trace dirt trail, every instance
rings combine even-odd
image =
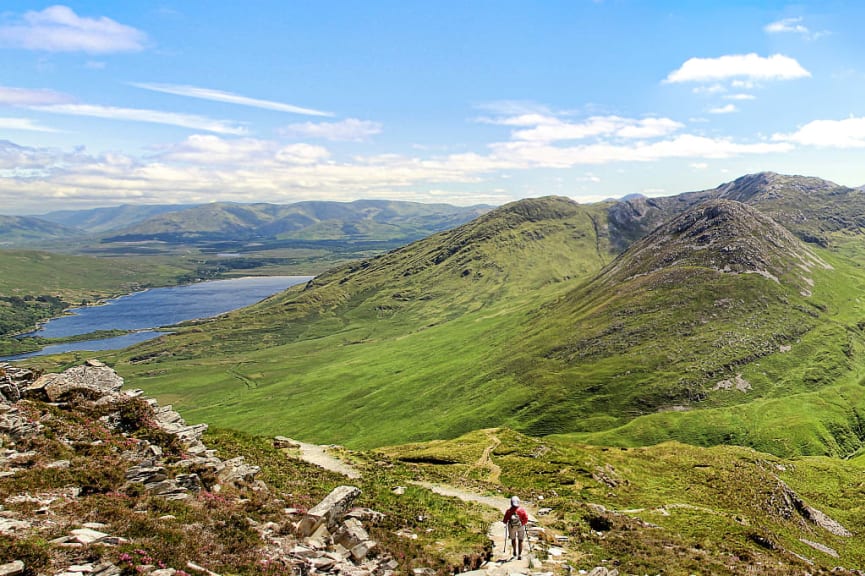
[[[489,474],[488,481],[497,485],[500,482],[501,468],[491,460],[491,453],[502,443],[495,435],[494,430],[487,430],[486,432],[492,443],[486,447],[482,455],[470,470],[477,468],[485,468],[489,470]]]
[[[294,440],[294,442],[298,445],[299,455],[302,460],[333,472],[341,474],[351,479],[356,479],[361,477],[360,472],[345,462],[329,454],[326,450],[326,446],[305,443]]]
[[[506,537],[504,524],[500,521],[495,521],[490,526],[487,533],[493,545],[493,561],[479,570],[468,573],[462,576],[507,576],[517,574],[528,574],[532,568],[533,555],[525,544],[521,559],[515,558]],[[411,483],[441,495],[457,498],[466,502],[478,503],[497,510],[503,515],[509,505],[508,497],[501,496],[488,496],[447,485],[422,482]],[[353,479],[361,476],[358,471],[343,461],[327,453],[326,447],[294,441],[299,446],[298,455],[304,461],[341,474]],[[490,480],[498,482],[501,472],[501,468],[492,462],[491,453],[501,442],[490,430],[491,445],[487,447],[475,466],[490,470]],[[536,522],[535,510],[524,502],[523,507],[527,510],[531,521]]]

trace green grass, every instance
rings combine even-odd
[[[865,560],[865,548],[858,537],[839,537],[805,520],[785,498],[781,481],[791,488],[806,504],[824,512],[857,535],[863,529],[861,463],[827,458],[780,459],[771,455],[737,447],[701,448],[673,442],[636,449],[599,448],[559,439],[526,437],[505,428],[466,435],[455,439],[387,448],[382,451],[389,457],[413,466],[418,476],[433,481],[459,484],[501,495],[517,494],[553,511],[540,522],[562,534],[570,535],[569,554],[573,568],[589,570],[595,566],[615,564],[621,573],[710,574],[761,574],[822,573],[836,566],[857,567]],[[500,483],[470,479],[465,473],[491,443],[492,435],[501,442],[493,452],[493,461],[501,467]],[[834,548],[841,557],[834,558],[802,544],[801,537]],[[814,560],[808,567],[794,553]],[[755,541],[772,542],[775,549],[767,549]]]

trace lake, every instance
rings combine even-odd
[[[308,276],[268,276],[264,277],[248,277],[204,282],[180,286],[151,289],[110,300],[103,305],[71,309],[67,315],[50,320],[38,330],[26,335],[53,338],[67,337],[90,333],[100,330],[134,330],[134,333],[116,337],[63,344],[51,345],[39,351],[0,359],[13,360],[29,357],[78,350],[110,350],[119,349],[160,336],[162,333],[152,329],[176,324],[188,320],[211,317],[250,305],[294,285],[306,282],[312,278]]]

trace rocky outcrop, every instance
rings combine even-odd
[[[119,485],[111,489],[116,495],[143,489],[148,496],[170,500],[188,500],[202,495],[211,499],[224,498],[215,494],[229,492],[236,499],[240,493],[258,493],[272,499],[268,486],[257,478],[260,468],[239,457],[222,460],[201,441],[207,424],[190,425],[170,406],[160,406],[155,400],[141,398],[141,390],[122,390],[123,381],[111,368],[99,362],[91,361],[62,373],[41,375],[0,363],[0,481],[33,467],[40,457],[37,450],[19,450],[17,445],[40,445],[38,439],[54,416],[38,402],[49,402],[54,410],[76,411],[85,407],[116,437],[112,440],[97,431],[93,437],[60,438],[60,446],[98,448],[110,441],[124,468]],[[352,486],[340,486],[305,514],[294,508],[285,508],[283,522],[258,523],[251,517],[244,519],[260,536],[262,565],[281,573],[391,576],[399,567],[396,561],[380,551],[363,524],[377,522],[383,515],[372,510],[351,508],[361,490]],[[6,497],[5,505],[26,504],[36,515],[28,517],[0,507],[0,534],[12,538],[27,538],[43,530],[56,531],[58,503],[76,502],[83,489],[73,486],[49,493]],[[181,574],[219,575],[191,561],[180,569],[156,566],[142,550],[135,554],[108,555],[97,553],[87,556],[101,560],[68,565],[52,573],[68,576],[113,576],[131,572],[162,576]],[[48,543],[59,549],[101,549],[135,542],[121,534],[113,534],[106,524],[63,520],[71,526],[66,534]],[[22,560],[0,565],[0,575],[34,573]],[[47,470],[68,470],[72,464],[69,459],[54,459],[37,464]],[[127,435],[128,427],[144,426],[161,442]]]

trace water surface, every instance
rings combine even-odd
[[[0,359],[11,360],[34,356],[78,350],[113,350],[158,337],[161,333],[152,329],[176,324],[188,320],[211,317],[250,305],[291,286],[311,280],[310,276],[269,276],[265,277],[249,277],[203,282],[189,285],[151,289],[110,300],[103,305],[71,309],[67,315],[50,320],[38,330],[26,335],[50,338],[68,337],[90,333],[100,330],[133,330],[137,332],[123,336],[48,346],[41,351]]]

